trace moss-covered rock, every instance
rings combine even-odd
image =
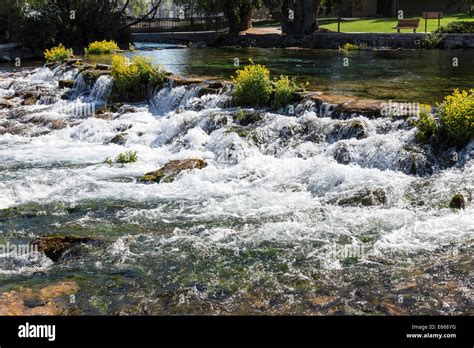
[[[366,206],[364,207],[383,205],[387,203],[387,196],[385,190],[381,188],[377,188],[375,189],[365,189],[354,193],[349,195],[346,195],[329,200],[328,203],[332,204],[336,204],[342,206]]]
[[[262,120],[264,116],[260,113],[252,110],[243,110],[239,109],[234,116],[234,119],[242,126],[247,126],[253,124]]]
[[[72,88],[74,85],[75,81],[73,80],[59,80],[58,82],[59,88]]]
[[[462,194],[458,193],[455,193],[451,199],[449,206],[453,209],[465,209],[466,205],[466,200]]]
[[[168,183],[174,181],[178,174],[186,170],[202,169],[206,167],[207,163],[200,159],[188,159],[186,160],[176,160],[168,162],[165,166],[156,171],[148,173],[142,178],[142,181],[155,182],[159,183],[164,182]]]
[[[197,94],[198,97],[201,97],[205,95],[212,94],[219,94],[220,90],[221,89],[206,87],[204,87],[200,89]]]
[[[72,248],[77,245],[87,243],[100,242],[97,239],[89,237],[65,236],[50,236],[40,237],[34,240],[30,244],[35,247],[36,247],[38,251],[45,254],[49,258],[56,263],[62,257],[64,253]]]
[[[126,143],[126,139],[127,133],[117,133],[110,141],[110,143],[119,145],[123,145]]]

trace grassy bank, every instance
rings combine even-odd
[[[392,33],[397,31],[393,28],[397,25],[397,17],[372,17],[353,20],[343,20],[341,23],[341,32],[365,32]],[[474,17],[469,16],[466,14],[458,14],[446,15],[441,20],[441,26],[445,26],[452,22],[461,21],[470,21],[474,22]],[[333,31],[337,31],[337,18],[319,18],[319,26]],[[254,27],[258,28],[279,27],[281,26],[278,21],[267,20],[267,21],[254,22]],[[430,19],[428,22],[428,32],[432,32],[438,28],[438,19]],[[418,32],[424,32],[425,28],[425,20],[421,19]],[[408,16],[407,18],[422,18],[419,16]],[[412,32],[409,30],[404,30],[401,32]]]

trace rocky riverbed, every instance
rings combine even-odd
[[[472,309],[473,206],[474,142],[463,148],[435,149],[415,143],[412,117],[383,117],[380,113],[380,101],[301,91],[292,104],[280,110],[235,108],[231,95],[232,85],[225,81],[169,75],[162,88],[145,90],[143,96],[116,95],[107,66],[79,66],[75,60],[58,65],[0,74],[0,244],[37,246],[38,252],[16,256],[10,249],[0,257],[0,301],[5,314],[354,314],[366,315],[443,314],[466,314]],[[138,162],[121,164],[110,160],[127,151],[137,152]]]

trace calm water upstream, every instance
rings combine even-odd
[[[23,69],[14,73],[0,72],[0,100],[9,101],[0,108],[0,243],[27,243],[36,237],[53,234],[95,237],[106,242],[100,245],[85,245],[72,249],[57,263],[43,256],[0,256],[0,293],[28,288],[38,289],[62,281],[73,281],[78,287],[75,303],[62,303],[71,313],[80,314],[456,314],[472,312],[472,267],[474,232],[474,207],[471,202],[474,185],[474,142],[456,153],[456,160],[448,167],[439,166],[435,155],[414,143],[414,130],[409,121],[357,116],[345,121],[309,105],[298,105],[297,118],[264,111],[260,122],[243,128],[234,121],[235,109],[228,107],[229,93],[199,97],[199,86],[179,87],[169,86],[153,95],[148,103],[124,106],[106,117],[86,117],[69,112],[75,106],[90,103],[104,105],[114,81],[103,76],[92,86],[86,86],[77,70]],[[228,78],[234,72],[234,58],[266,64],[277,74],[296,75],[311,82],[314,88],[375,98],[435,102],[456,87],[473,88],[473,51],[374,51],[349,53],[351,68],[342,68],[342,54],[336,51],[206,49],[167,49],[139,52],[152,57],[172,72],[188,75],[210,75]],[[159,168],[172,159],[204,158],[208,167],[180,174],[174,182],[149,185],[137,180],[145,173]],[[138,151],[138,162],[126,165],[109,165],[104,161],[128,150]],[[448,205],[454,193],[462,193],[467,199],[466,210],[452,210]],[[62,79],[75,79],[75,88],[66,97],[57,82]],[[23,96],[41,90],[41,99],[33,105],[21,105]],[[343,131],[355,123],[363,129],[363,135]],[[455,70],[449,65],[453,56],[459,57],[460,66]],[[122,142],[111,141],[120,134]]]

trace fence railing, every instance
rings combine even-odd
[[[189,32],[212,31],[221,31],[228,28],[228,21],[223,17],[196,17],[192,18],[187,18],[183,19],[179,18],[159,18],[145,19],[131,26],[132,32],[139,33],[175,32]],[[128,24],[134,23],[138,20],[134,18],[128,18]]]

